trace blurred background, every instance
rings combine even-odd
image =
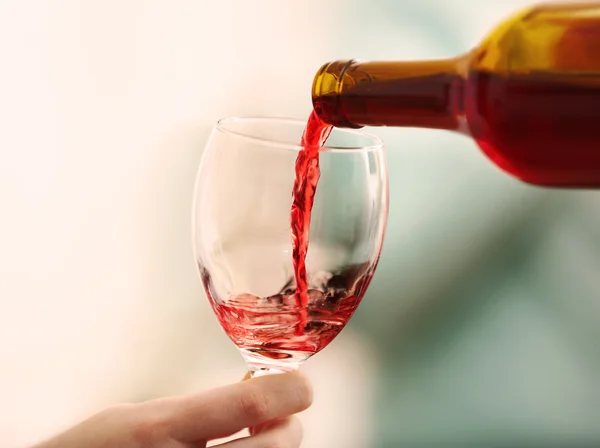
[[[110,404],[196,391],[240,380],[245,364],[212,315],[193,263],[190,220],[194,178],[211,125],[220,117],[241,114],[307,117],[310,111],[310,87],[314,73],[325,61],[350,57],[365,59],[424,59],[452,56],[473,47],[499,20],[529,2],[521,0],[377,0],[283,1],[273,0],[72,0],[1,0],[0,7],[0,447],[29,446]],[[469,139],[446,132],[371,128],[387,142],[391,193],[388,233],[378,273],[357,314],[341,336],[303,368],[315,383],[315,405],[303,415],[306,448],[539,446],[600,445],[600,196],[594,192],[547,191],[523,185],[496,170]]]

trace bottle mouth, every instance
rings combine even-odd
[[[325,63],[318,71],[314,78],[312,88],[312,101],[314,109],[317,114],[325,123],[341,128],[361,128],[361,126],[352,122],[345,113],[341,100],[341,96],[345,89],[346,73],[350,67],[357,65],[360,61],[353,59],[348,60],[341,60]]]

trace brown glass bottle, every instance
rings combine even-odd
[[[526,182],[549,187],[600,188],[600,2],[546,4],[531,7],[501,24],[474,50],[453,59],[418,62],[382,62],[338,61],[325,64],[315,76],[312,91],[314,109],[323,121],[338,127],[384,126],[417,127],[456,131],[472,136],[484,152],[497,166]]]

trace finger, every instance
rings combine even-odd
[[[312,402],[312,388],[307,379],[299,372],[260,377],[213,390],[202,394],[172,399],[169,421],[170,433],[174,439],[184,443],[188,443],[200,440],[209,440],[228,436],[248,427],[254,426],[268,421],[285,417],[302,411],[309,407]]]
[[[220,445],[214,448],[260,448],[268,446],[291,448],[298,448],[302,440],[302,427],[297,417],[290,417],[288,418],[276,421],[266,426],[262,432],[253,436],[242,438]]]
[[[266,429],[267,428],[275,422],[279,421],[277,420],[272,420],[257,425],[249,428],[248,427],[250,435],[254,435],[259,433]]]

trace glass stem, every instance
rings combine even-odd
[[[292,372],[298,369],[300,365],[306,358],[295,359],[291,356],[287,358],[279,360],[272,359],[254,352],[244,349],[240,349],[241,352],[246,362],[248,371],[251,378],[274,374],[289,372]]]
[[[275,368],[267,367],[260,367],[258,368],[254,366],[249,366],[250,378],[255,378],[269,375],[285,373],[285,372],[286,371]]]

